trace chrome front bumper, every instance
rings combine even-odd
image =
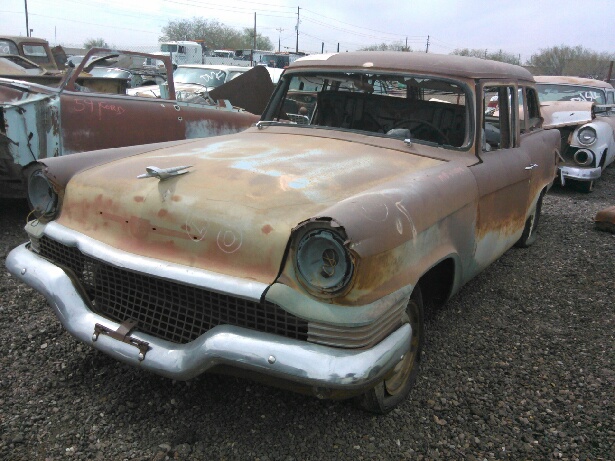
[[[560,176],[561,184],[565,185],[566,178],[568,178],[579,181],[589,181],[599,179],[601,175],[601,168],[591,168],[575,167],[561,166],[560,169]]]
[[[96,325],[110,331],[121,331],[119,324],[92,312],[82,298],[70,277],[61,269],[28,249],[26,243],[11,251],[6,260],[6,266],[10,273],[45,296],[66,330],[77,339],[121,361],[173,379],[186,380],[199,375],[218,365],[228,365],[245,370],[304,385],[330,389],[357,390],[371,387],[384,378],[402,358],[409,348],[412,334],[411,327],[407,324],[401,327],[371,349],[363,350],[352,350],[333,348],[228,325],[215,327],[188,344],[176,344],[138,332],[127,335],[133,344],[116,339],[106,334],[95,335]],[[147,343],[147,349],[142,359],[135,343]]]

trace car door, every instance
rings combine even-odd
[[[518,99],[520,122],[519,120],[520,134],[520,142],[530,159],[530,163],[527,167],[531,173],[529,193],[529,205],[533,206],[536,202],[546,183],[554,179],[557,173],[557,157],[553,155],[553,151],[549,149],[545,149],[545,140],[546,134],[542,128],[542,119],[540,115],[538,94],[534,88],[528,87],[521,87],[518,92],[519,100]]]
[[[481,139],[477,146],[480,162],[470,168],[476,180],[479,197],[477,213],[475,259],[477,269],[481,270],[501,255],[518,240],[523,230],[527,213],[532,172],[530,156],[519,140],[519,118],[517,89],[513,83],[486,82],[479,86],[478,98],[482,98],[482,109],[478,110],[478,123]],[[492,102],[496,96],[498,104],[494,106]]]

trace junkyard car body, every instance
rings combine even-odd
[[[246,128],[258,120],[257,116],[227,104],[194,104],[176,100],[171,69],[169,62],[165,86],[171,89],[169,99],[142,98],[126,94],[127,79],[123,78],[101,78],[84,76],[84,66],[92,55],[113,54],[112,50],[92,49],[80,65],[63,76],[35,76],[12,78],[0,78],[0,197],[24,197],[26,191],[21,177],[23,169],[40,159],[65,155],[91,150],[210,136],[237,132]],[[143,54],[117,50],[116,55],[130,57]]]
[[[124,79],[126,80],[129,88],[133,88],[141,86],[144,84],[144,79],[154,80],[154,77],[147,76],[142,73],[128,69],[112,67],[94,67],[88,72],[92,77]]]
[[[556,130],[543,130],[534,80],[523,68],[479,59],[418,53],[360,52],[310,56],[295,61],[284,73],[258,125],[236,135],[83,154],[71,165],[62,159],[43,160],[32,177],[30,193],[38,197],[44,216],[26,227],[32,241],[11,251],[6,263],[10,272],[45,295],[70,334],[116,358],[168,377],[185,380],[207,371],[236,370],[325,397],[384,394],[381,410],[387,411],[405,398],[416,373],[422,335],[422,299],[437,306],[514,244],[530,245],[534,237],[541,200],[556,175],[559,135]],[[521,120],[518,112],[507,106],[500,117],[485,117],[483,108],[494,91],[514,107],[521,102],[529,116]],[[496,125],[502,137],[488,149],[482,135],[486,124]]]
[[[186,99],[191,93],[200,93],[205,94],[212,89],[222,85],[232,80],[238,76],[250,70],[250,67],[215,65],[188,64],[178,66],[173,75],[175,86],[176,98],[179,100]],[[133,95],[160,98],[160,87],[157,85],[150,85],[130,90],[126,93]]]
[[[600,178],[602,171],[615,160],[615,91],[609,83],[598,80],[573,77],[551,76],[535,76],[544,118],[544,126],[557,128],[561,131],[562,143],[561,151],[563,159],[559,172],[562,185],[569,179],[577,182],[584,191],[591,191],[594,181]]]
[[[59,66],[56,60],[47,40],[33,37],[11,36],[0,36],[0,54],[11,54],[21,56],[39,65],[48,71],[57,71],[63,68],[63,64]]]
[[[0,75],[42,75],[48,72],[44,68],[33,62],[23,57],[18,55],[0,54]]]

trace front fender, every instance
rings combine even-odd
[[[614,128],[610,121],[605,121],[600,119],[596,119],[589,123],[581,125],[575,128],[569,139],[569,143],[571,147],[575,147],[581,149],[588,149],[595,153],[597,164],[600,164],[603,155],[605,151],[612,152],[615,148],[615,133]],[[594,129],[596,133],[596,140],[591,145],[582,144],[579,140],[579,132],[586,127],[590,127]],[[611,122],[615,125],[615,119]]]

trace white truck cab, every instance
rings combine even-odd
[[[203,59],[202,48],[199,43],[191,41],[169,41],[160,43],[160,51],[152,54],[159,55],[166,55],[170,56],[174,68],[182,64],[203,64]],[[154,66],[159,67],[162,63],[160,61],[149,58],[144,63],[145,66]]]

